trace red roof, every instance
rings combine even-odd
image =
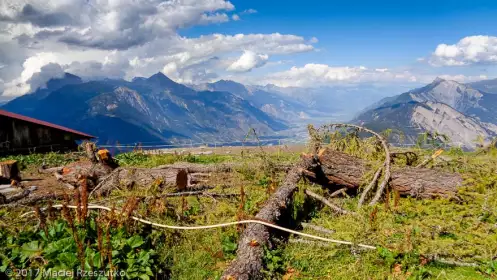
[[[24,121],[29,122],[48,127],[64,131],[81,136],[85,137],[86,138],[95,138],[94,136],[87,134],[68,128],[58,125],[44,121],[17,114],[3,110],[0,109],[0,116],[4,116]]]

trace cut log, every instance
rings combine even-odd
[[[19,200],[23,199],[27,197],[33,192],[38,189],[37,188],[36,186],[32,186],[24,190],[23,191],[23,192],[16,194],[6,198],[5,203],[10,203],[15,202]]]
[[[30,195],[19,200],[18,201],[3,205],[6,207],[11,207],[13,208],[23,206],[33,205],[46,201],[51,201],[53,202],[57,200],[63,200],[64,198],[64,194],[60,193],[47,193],[49,194],[34,195]]]
[[[0,181],[6,181],[10,182],[12,180],[16,181],[20,181],[20,174],[17,161],[13,160],[6,160],[8,161],[4,161],[0,162]]]
[[[75,162],[63,167],[62,169],[59,167],[54,169],[50,169],[55,171],[53,173],[57,180],[62,182],[76,187],[80,187],[83,182],[86,182],[87,189],[91,190],[103,180],[107,176],[113,171],[113,168],[105,164],[99,163],[95,164],[90,162],[83,161],[85,162]],[[39,169],[43,174],[44,170],[49,170],[49,169]]]
[[[117,168],[107,177],[103,179],[99,185],[95,189],[95,194],[100,195],[105,195],[114,189],[119,187],[130,188],[134,186],[151,186],[152,184],[156,184],[162,187],[167,186],[173,186],[175,190],[183,191],[187,189],[190,179],[187,170],[174,168],[166,169],[127,168]]]
[[[204,164],[191,163],[183,162],[178,162],[173,164],[163,165],[153,168],[156,169],[166,169],[175,168],[186,169],[190,173],[199,173],[222,172],[233,172],[238,168],[242,168],[245,166],[240,163],[233,163],[211,164],[208,165]],[[289,164],[277,164],[274,168],[278,171],[288,171],[293,166]]]
[[[266,226],[258,224],[249,224],[244,231],[238,243],[237,257],[229,266],[223,274],[222,279],[235,279],[239,280],[258,279],[262,279],[263,260],[264,246],[272,247],[270,240],[270,231]],[[301,161],[292,168],[287,174],[282,185],[271,196],[266,202],[255,218],[273,223],[278,223],[280,217],[285,209],[290,205],[294,193],[297,189],[297,183],[302,177],[303,170],[311,170],[316,167],[314,158],[301,157]]]
[[[47,174],[58,173],[62,173],[64,167],[61,166],[61,167],[46,168],[43,166],[38,169],[38,173]]]
[[[440,170],[410,167],[393,168],[390,185],[394,190],[398,191],[400,195],[424,198],[430,198],[442,196],[452,196],[456,194],[458,188],[462,183],[461,174],[445,172]],[[360,185],[364,183],[364,177],[368,171],[372,168],[367,161],[331,149],[327,149],[318,157],[321,164],[318,172],[316,178],[309,177],[308,179],[316,183],[335,189],[345,187],[349,189],[358,189]]]

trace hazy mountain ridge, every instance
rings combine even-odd
[[[139,78],[129,82],[122,80],[110,80],[70,83],[64,85],[64,81],[53,81],[47,85],[47,89],[40,89],[31,94],[20,97],[4,105],[3,109],[74,128],[98,136],[100,142],[167,141],[173,142],[183,139],[192,139],[204,141],[215,140],[225,140],[229,141],[242,139],[250,128],[254,128],[262,135],[270,135],[287,128],[284,123],[271,117],[245,100],[227,92],[207,91],[199,92],[171,80],[160,72],[148,78]],[[61,87],[49,87],[56,84]]]
[[[409,91],[392,98],[386,98],[377,103],[375,107],[362,112],[354,121],[379,130],[390,128],[402,130],[406,134],[408,142],[413,143],[419,133],[426,131],[442,133],[450,137],[452,142],[471,149],[476,145],[475,141],[478,136],[482,136],[487,139],[497,136],[497,110],[497,95],[489,94],[475,89],[469,84],[463,84],[453,81],[449,81],[438,78],[429,85]],[[479,85],[484,85],[484,80]]]
[[[240,97],[248,101],[269,115],[284,121],[289,122],[305,118],[309,113],[307,111],[311,109],[297,100],[288,97],[278,92],[271,92],[265,91],[258,87],[244,85],[233,81],[225,80],[221,80],[216,82],[202,85],[199,87],[211,91],[223,91],[231,93]]]

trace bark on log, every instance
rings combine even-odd
[[[263,254],[263,247],[267,246],[271,247],[269,229],[265,226],[258,224],[249,224],[244,231],[238,243],[237,257],[229,266],[223,274],[222,279],[235,279],[239,280],[260,279],[264,276],[262,274],[263,264],[262,260]],[[275,223],[278,223],[279,219],[283,212],[291,203],[293,194],[297,189],[297,183],[302,177],[302,171],[315,168],[315,161],[313,157],[306,157],[304,156],[287,174],[283,183],[271,197],[266,202],[255,218]]]
[[[20,181],[20,174],[18,166],[17,161],[13,160],[8,160],[6,161],[0,162],[0,181],[8,181],[10,182],[11,180]]]
[[[86,155],[86,156],[90,162],[96,164],[98,161],[98,159],[96,155],[95,154],[97,150],[95,143],[91,142],[84,142],[83,145]]]
[[[100,163],[96,164],[89,162],[76,162],[66,166],[61,169],[60,168],[50,169],[51,170],[55,170],[54,174],[57,179],[58,180],[76,187],[82,186],[80,184],[86,180],[87,188],[91,190],[97,185],[108,175],[113,171],[113,168],[105,164]],[[38,170],[40,171],[44,172],[43,168]]]
[[[221,172],[234,172],[237,168],[241,168],[245,165],[238,163],[233,163],[211,164],[210,165],[191,163],[179,162],[173,164],[163,165],[155,167],[154,169],[166,169],[175,168],[186,169],[190,173],[200,173]],[[286,171],[290,170],[292,166],[289,164],[279,164],[275,166],[276,171]]]
[[[63,200],[64,198],[64,194],[58,193],[48,193],[50,194],[46,194],[36,195],[37,196],[30,195],[26,197],[15,202],[13,202],[2,206],[15,208],[16,207],[33,205],[43,201],[48,201],[48,200],[52,201],[59,200]]]
[[[103,179],[101,183],[95,188],[95,194],[100,195],[104,195],[108,193],[113,189],[122,186],[126,188],[131,188],[134,186],[149,186],[155,183],[164,186],[174,186],[176,190],[183,191],[188,187],[190,180],[187,170],[183,169],[169,168],[171,169],[158,169],[136,168],[117,168],[107,177]]]
[[[58,173],[62,173],[62,172],[64,168],[63,166],[59,167],[47,168],[44,167],[46,166],[43,166],[38,169],[38,173],[47,174]]]
[[[28,197],[31,193],[37,189],[37,187],[33,186],[31,187],[26,189],[22,192],[11,196],[6,198],[5,203],[10,203],[15,202],[24,198]]]
[[[442,196],[451,196],[455,195],[457,191],[457,187],[461,185],[462,181],[460,174],[431,169],[410,167],[397,168],[393,169],[390,185],[393,189],[398,191],[400,195],[426,198],[430,198]],[[358,189],[363,182],[364,176],[371,168],[367,161],[339,152],[328,149],[319,156],[320,168],[315,179],[309,177],[310,180],[325,186],[331,187],[335,189],[346,187],[350,189]]]

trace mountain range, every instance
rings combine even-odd
[[[360,113],[353,122],[362,124],[377,131],[381,131],[388,128],[397,129],[403,131],[409,144],[415,142],[419,134],[426,131],[441,133],[449,137],[451,142],[464,148],[470,149],[476,147],[476,139],[482,136],[485,140],[497,136],[497,93],[495,86],[497,84],[495,80],[483,81],[471,84],[463,84],[438,78],[426,86],[406,92],[396,96],[383,99]]]
[[[478,137],[489,139],[497,135],[497,79],[465,84],[438,78],[428,85],[393,96],[385,97],[384,89],[360,86],[352,87],[330,87],[308,88],[246,85],[228,80],[189,86],[177,83],[160,72],[147,78],[137,77],[130,81],[111,79],[86,81],[67,72],[62,78],[51,79],[45,86],[0,106],[3,109],[76,129],[97,136],[99,143],[112,144],[116,143],[157,142],[176,143],[186,141],[240,141],[252,127],[262,136],[293,137],[297,135],[305,136],[306,123],[342,122],[356,114],[352,121],[380,131],[390,128],[403,131],[409,144],[415,142],[419,134],[426,131],[437,132],[447,135],[452,142],[466,148],[473,148]]]
[[[230,141],[242,139],[250,128],[255,128],[260,135],[273,135],[288,128],[284,121],[272,117],[241,97],[225,91],[198,91],[173,81],[160,72],[148,78],[135,78],[130,82],[122,80],[83,81],[78,77],[68,73],[63,78],[50,80],[45,88],[41,88],[33,93],[16,98],[2,107],[6,110],[77,129],[99,137],[99,143],[112,143],[151,142],[156,141],[173,143],[188,139],[201,141],[220,140]]]

